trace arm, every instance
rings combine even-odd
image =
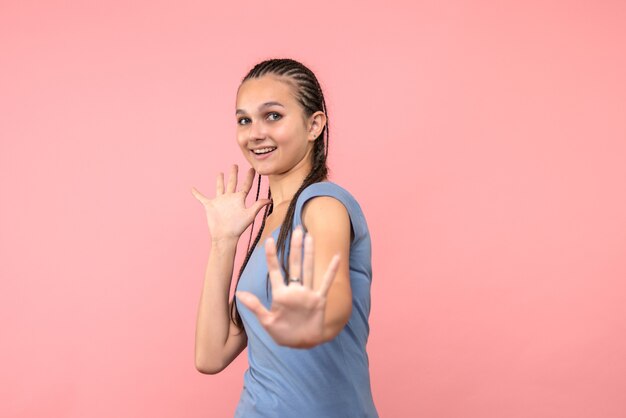
[[[195,366],[198,371],[208,374],[218,373],[231,363],[243,350],[247,343],[247,335],[231,323],[228,299],[238,239],[264,205],[271,203],[271,199],[258,199],[250,208],[245,208],[245,199],[251,187],[255,172],[253,168],[249,168],[247,177],[240,190],[236,191],[237,185],[238,167],[235,163],[231,169],[231,174],[226,189],[222,172],[217,176],[216,195],[214,199],[209,199],[193,187],[191,192],[204,206],[212,239],[212,245],[207,267],[197,315],[195,351]]]
[[[252,292],[242,291],[235,292],[238,300],[255,314],[261,324],[278,345],[296,348],[311,348],[334,339],[344,328],[352,313],[352,290],[350,286],[349,261],[351,224],[347,210],[339,200],[320,196],[312,199],[307,208],[307,213],[302,218],[309,230],[304,238],[302,224],[295,227],[291,240],[289,255],[289,268],[291,277],[302,278],[298,284],[286,283],[277,258],[277,249],[273,238],[269,237],[264,244],[272,288],[272,302],[269,310]],[[301,253],[304,248],[304,261]]]
[[[228,366],[244,349],[247,343],[247,337],[245,331],[240,332],[230,319],[230,305],[228,301],[237,242],[236,240],[223,240],[212,243],[197,315],[195,351],[195,368],[203,374],[214,374],[218,373]]]
[[[318,196],[307,201],[303,207],[302,221],[307,231],[314,239],[314,252],[315,250],[313,289],[318,290],[321,285],[324,274],[331,260],[335,254],[340,254],[341,260],[335,277],[328,291],[326,305],[324,321],[324,338],[318,344],[332,340],[341,332],[351,316],[352,310],[352,294],[349,271],[350,247],[352,232],[349,214],[344,205],[338,200],[332,197],[324,196]]]

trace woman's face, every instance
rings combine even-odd
[[[314,136],[308,131],[309,125],[303,113],[302,108],[293,95],[292,87],[270,74],[262,77],[246,80],[239,88],[236,101],[237,141],[245,157],[258,174],[266,175],[286,173],[295,167],[310,164]],[[264,153],[258,155],[255,150]]]

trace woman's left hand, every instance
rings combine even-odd
[[[300,282],[290,281],[286,286],[278,261],[275,243],[271,236],[265,242],[266,256],[272,288],[272,302],[271,309],[267,310],[255,295],[249,292],[241,291],[235,292],[238,299],[257,316],[261,324],[278,344],[295,348],[309,348],[324,342],[324,318],[327,293],[337,273],[340,258],[338,254],[334,256],[329,265],[318,290],[313,290],[314,264],[313,238],[309,233],[303,238],[303,229],[299,224],[294,231],[292,235],[289,259],[289,270],[292,278],[299,278]],[[303,266],[301,259],[303,240],[304,242],[304,259]]]

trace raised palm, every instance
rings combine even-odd
[[[298,282],[290,280],[288,284],[284,283],[283,275],[279,266],[275,243],[271,236],[265,242],[266,257],[272,288],[272,304],[270,310],[266,309],[256,296],[249,292],[239,291],[235,294],[241,302],[256,315],[261,324],[278,344],[295,348],[309,348],[325,341],[324,328],[324,317],[327,293],[337,273],[340,258],[338,254],[333,257],[324,275],[319,289],[313,289],[314,274],[313,265],[314,256],[313,243],[313,237],[308,234],[304,237],[302,226],[297,226],[292,235],[289,257],[289,268],[291,277],[302,279]],[[303,242],[304,240],[304,261],[301,260]]]
[[[212,199],[205,196],[192,186],[191,192],[204,206],[211,235],[213,240],[230,239],[238,240],[241,235],[252,222],[262,207],[270,203],[271,199],[260,199],[246,209],[245,201],[253,182],[255,170],[250,168],[241,188],[237,191],[238,171],[238,166],[233,163],[228,182],[225,188],[223,173],[219,173],[216,180],[216,196]]]

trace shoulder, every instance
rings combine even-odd
[[[364,234],[366,229],[364,216],[360,206],[355,197],[345,188],[336,183],[329,181],[312,183],[303,190],[297,200],[296,209],[296,218],[307,229],[313,223],[317,224],[321,227],[331,231],[335,228],[352,230],[353,235],[360,235]]]
[[[301,193],[298,199],[297,206],[303,206],[311,198],[319,196],[326,196],[334,198],[345,205],[348,210],[357,209],[361,210],[357,201],[353,195],[345,188],[334,182],[328,181],[314,183],[306,187]]]
[[[314,226],[318,229],[321,228],[326,230],[335,231],[344,227],[349,227],[350,223],[350,215],[344,203],[332,196],[325,195],[321,195],[309,200],[303,207],[302,212],[302,222],[305,228],[308,229]]]
[[[339,193],[344,193],[351,196],[351,193],[347,189],[335,182],[331,181],[323,181],[319,182],[313,183],[309,185],[304,189],[303,188],[303,193],[307,192],[320,191],[333,191]]]

